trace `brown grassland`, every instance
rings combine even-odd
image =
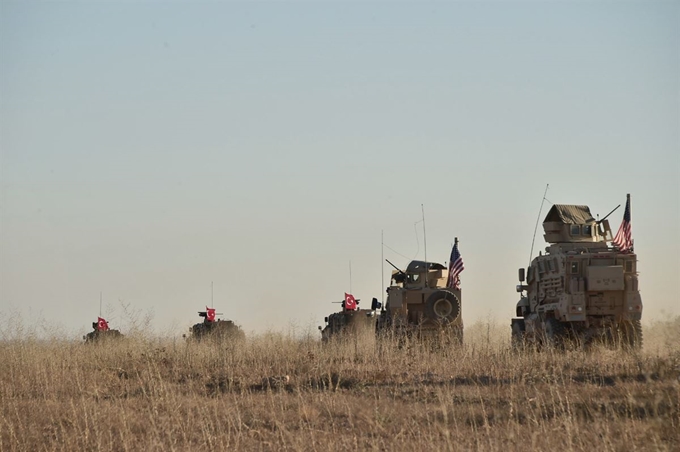
[[[645,325],[645,347],[640,353],[602,348],[566,351],[512,351],[509,346],[509,326],[486,322],[469,326],[463,348],[432,351],[416,343],[400,348],[390,341],[350,340],[322,346],[315,335],[306,339],[274,333],[260,335],[235,344],[197,343],[140,336],[94,346],[72,341],[6,337],[0,343],[0,451],[180,450],[522,450],[581,450],[585,451],[680,450],[680,317]]]

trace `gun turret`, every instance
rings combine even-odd
[[[597,225],[599,225],[605,221],[608,217],[618,209],[621,205],[620,204],[616,207],[601,219],[596,221]]]
[[[216,316],[221,315],[223,315],[223,313],[215,313],[212,320],[209,319],[207,311],[199,311],[198,313],[199,317],[201,317],[205,319],[204,322],[213,322],[218,321],[216,318]]]
[[[387,259],[384,260],[389,264],[395,269],[399,272],[399,274],[405,275],[405,272],[400,269],[395,265]]]
[[[385,259],[387,263],[397,270],[398,273],[394,274],[393,273],[392,279],[397,283],[404,283],[404,282],[407,276],[405,272],[400,269],[395,265],[387,259]]]

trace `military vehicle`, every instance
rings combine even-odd
[[[93,331],[83,336],[86,343],[92,343],[101,341],[106,340],[115,339],[119,339],[123,337],[119,330],[110,329],[108,323],[104,318],[98,317],[98,321],[92,323]]]
[[[189,338],[199,341],[207,339],[226,340],[236,341],[245,339],[245,334],[240,327],[230,320],[223,320],[215,318],[222,313],[216,313],[214,308],[206,308],[206,311],[199,311],[198,316],[204,318],[203,322],[194,324],[189,330],[191,334]]]
[[[342,307],[341,311],[331,314],[323,319],[327,325],[324,327],[318,327],[321,332],[322,343],[326,343],[334,338],[351,337],[357,337],[363,334],[367,334],[374,335],[376,327],[376,310],[381,308],[381,303],[374,297],[370,309],[364,309],[354,308],[353,306],[347,307],[346,301],[341,302]],[[360,300],[356,300],[357,306]]]
[[[592,216],[589,207],[584,205],[557,205],[552,206],[543,223],[545,241],[549,244],[545,253],[533,259],[525,274],[524,268],[519,269],[519,284],[515,289],[522,295],[516,307],[516,317],[511,320],[512,342],[516,347],[526,342],[540,346],[548,344],[562,346],[573,340],[584,343],[600,339],[636,348],[642,345],[641,317],[642,304],[638,286],[637,259],[632,250],[620,251],[615,246],[608,246],[607,242],[612,240],[611,230],[606,219],[613,211],[597,222]]]
[[[387,298],[384,309],[378,319],[377,330],[378,334],[394,331],[399,337],[403,335],[431,340],[440,345],[453,344],[462,344],[463,338],[462,303],[461,289],[447,287],[448,275],[447,267],[438,263],[412,260],[404,272],[388,261],[395,269],[392,273],[390,286],[387,290]]]

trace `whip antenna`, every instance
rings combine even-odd
[[[421,204],[422,218],[423,225],[424,243],[424,258],[425,262],[427,262],[427,258],[426,241],[426,227],[425,223],[424,206],[425,205]]]
[[[349,293],[352,294],[352,276],[351,259],[349,262]]]
[[[546,184],[546,186],[545,190],[539,211],[535,227],[534,234],[532,239],[532,243],[531,248],[529,260],[529,265],[531,265],[531,260],[533,255],[533,251],[536,233],[542,210],[543,205],[546,199],[547,192],[550,184]]]
[[[426,227],[425,223],[424,206],[425,205],[421,204],[422,218],[423,225],[424,245],[424,249],[425,271],[425,287],[428,287],[428,270],[427,257],[426,236]]]
[[[384,293],[385,289],[384,282],[384,230],[381,230],[381,291],[380,289],[381,295],[381,302],[385,303],[384,302]]]

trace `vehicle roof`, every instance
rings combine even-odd
[[[416,260],[412,260],[409,264],[406,270],[406,272],[416,273],[425,271],[425,269],[429,270],[433,270],[446,269],[446,267],[441,264],[433,262],[428,262]]]
[[[596,221],[593,217],[588,206],[584,205],[568,205],[554,204],[545,218],[544,223],[549,222],[560,222],[566,224],[586,224],[593,223]]]

